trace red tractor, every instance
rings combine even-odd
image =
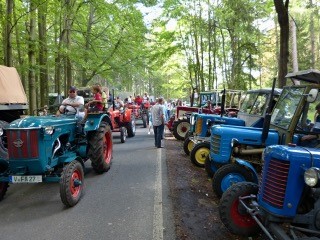
[[[131,110],[136,119],[141,119],[143,123],[143,127],[146,128],[149,122],[149,113],[150,107],[151,105],[149,101],[143,103],[139,101],[135,101],[135,103],[131,104],[127,104],[127,108]]]
[[[236,90],[227,90],[223,93],[224,90],[214,90],[209,92],[200,92],[199,97],[200,104],[196,106],[176,106],[175,114],[171,116],[167,124],[168,129],[172,132],[175,138],[179,140],[184,140],[186,135],[189,131],[190,127],[190,117],[193,112],[198,112],[210,114],[216,114],[220,116],[221,112],[231,117],[237,117],[238,108],[241,92]],[[222,98],[221,94],[226,96],[225,103],[223,107],[221,107]]]

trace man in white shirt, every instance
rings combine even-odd
[[[68,93],[68,98],[64,99],[56,114],[58,116],[60,116],[60,114],[65,114],[69,115],[73,114],[74,115],[79,114],[79,107],[83,106],[84,104],[84,99],[82,96],[78,96],[77,94],[77,90],[75,86],[71,86]]]

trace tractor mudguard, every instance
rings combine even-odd
[[[67,155],[65,155],[59,158],[59,162],[62,163],[69,163],[75,160],[80,162],[83,167],[84,167],[84,162],[82,158],[77,156],[75,153],[71,153]]]
[[[258,174],[254,167],[248,162],[244,160],[237,158],[235,160],[238,164],[246,167],[251,170],[254,178],[254,183],[258,184]]]
[[[84,129],[85,132],[92,131],[94,131],[98,129],[100,125],[101,122],[104,121],[106,122],[112,127],[111,121],[108,115],[106,114],[90,114],[92,115],[88,115],[88,118],[85,124]]]
[[[123,118],[124,122],[130,122],[131,121],[132,109],[126,109],[124,113],[124,120]]]

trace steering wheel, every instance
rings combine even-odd
[[[65,104],[64,107],[65,105],[64,114],[67,115],[76,115],[77,113],[77,108],[69,104]],[[72,112],[67,110],[67,106],[73,107],[72,108],[76,111],[73,112],[72,110]]]

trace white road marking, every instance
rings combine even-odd
[[[153,240],[162,240],[163,238],[163,222],[162,201],[162,177],[161,160],[161,156],[162,152],[160,147],[157,150],[156,159],[157,165],[156,169],[155,190],[154,205],[153,226]]]

